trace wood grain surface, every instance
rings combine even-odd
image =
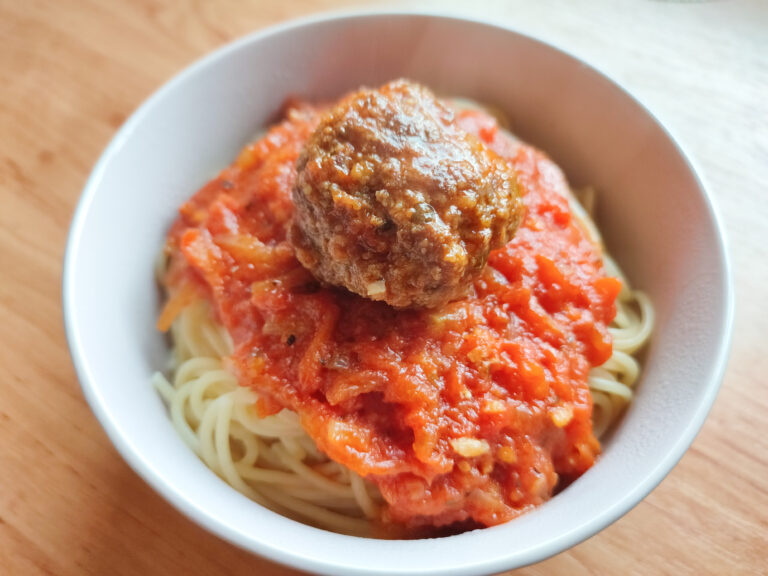
[[[111,575],[286,575],[295,573],[231,547],[184,518],[140,480],[117,454],[84,401],[70,361],[63,330],[60,299],[62,258],[69,221],[90,169],[118,127],[142,101],[174,73],[211,50],[243,34],[292,17],[352,5],[348,0],[178,1],[0,0],[0,366],[0,574]],[[619,79],[653,109],[681,138],[702,168],[721,209],[729,237],[736,287],[736,322],[731,358],[721,393],[700,435],[677,467],[645,501],[602,533],[558,556],[515,572],[520,575],[645,574],[768,574],[768,313],[764,307],[768,282],[768,1],[672,2],[642,0],[607,2],[538,2],[474,0],[470,2],[426,2],[420,6],[482,16],[510,24],[563,46]]]

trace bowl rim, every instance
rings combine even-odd
[[[478,24],[517,35],[563,55],[599,74],[639,107],[660,129],[677,150],[695,181],[713,226],[718,248],[717,255],[724,273],[720,279],[723,304],[723,330],[717,345],[717,353],[704,395],[700,395],[693,415],[682,433],[668,449],[665,455],[637,486],[603,514],[592,518],[578,530],[517,553],[515,567],[529,565],[566,550],[603,530],[635,507],[660,483],[679,461],[695,439],[712,407],[723,380],[731,347],[734,318],[734,295],[732,268],[725,229],[714,198],[699,166],[664,121],[610,74],[547,38],[522,30],[506,22],[494,22],[487,18],[467,15],[458,10],[407,8],[373,8],[326,11],[277,23],[235,39],[193,61],[154,91],[130,116],[114,135],[91,171],[73,215],[65,248],[62,278],[63,317],[69,351],[83,394],[109,439],[126,462],[143,480],[177,510],[200,526],[233,545],[281,564],[315,572],[343,574],[381,574],[374,566],[366,569],[328,560],[309,558],[299,553],[288,553],[233,529],[204,507],[188,500],[167,484],[113,423],[106,405],[89,370],[81,342],[74,312],[74,272],[72,263],[79,250],[82,232],[90,207],[111,159],[131,136],[152,107],[188,78],[247,46],[273,36],[334,21],[389,17],[417,17],[446,21]],[[439,569],[422,570],[417,574],[470,574],[493,573],[511,568],[512,556],[456,565],[449,570]],[[416,573],[404,567],[390,573],[409,574]],[[359,537],[338,535],[343,538]]]

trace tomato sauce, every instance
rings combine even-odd
[[[586,379],[590,368],[607,360],[613,350],[607,327],[613,317],[620,281],[605,276],[601,253],[575,221],[569,209],[567,185],[559,169],[541,152],[510,139],[490,116],[480,111],[458,111],[456,122],[510,162],[517,171],[527,213],[512,242],[492,253],[470,296],[435,310],[398,310],[318,282],[297,261],[287,235],[293,207],[291,197],[296,160],[323,109],[300,103],[289,104],[284,120],[242,151],[237,160],[184,204],[168,238],[166,250],[171,257],[166,283],[171,294],[194,290],[211,302],[217,320],[229,330],[236,348],[230,362],[242,385],[253,387],[260,395],[258,410],[265,415],[287,408],[299,413],[303,427],[326,455],[376,483],[388,504],[384,519],[413,528],[455,525],[488,526],[505,522],[551,497],[557,485],[575,479],[592,465],[600,449],[591,424],[592,402]]]

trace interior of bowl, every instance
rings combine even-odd
[[[196,64],[164,87],[129,120],[101,159],[88,184],[73,225],[65,271],[65,315],[72,354],[88,400],[117,448],[139,474],[186,514],[228,540],[279,561],[309,570],[338,574],[469,574],[493,572],[539,560],[590,536],[628,510],[662,479],[693,439],[715,395],[725,359],[730,321],[730,296],[727,263],[716,218],[701,183],[681,151],[651,115],[611,81],[566,54],[520,34],[481,23],[427,15],[368,14],[317,19],[286,25],[243,39]],[[179,205],[234,157],[251,136],[271,121],[288,95],[327,100],[363,84],[376,85],[397,77],[411,77],[444,94],[459,95],[499,107],[507,113],[517,134],[550,153],[575,185],[593,184],[599,192],[598,220],[610,249],[635,286],[650,294],[659,316],[635,400],[592,469],[546,505],[506,525],[440,539],[409,541],[376,541],[337,535],[288,520],[246,499],[211,473],[179,439],[149,378],[166,364],[167,344],[155,329],[159,300],[152,266]]]

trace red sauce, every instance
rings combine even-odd
[[[459,112],[457,122],[511,162],[518,173],[527,213],[513,241],[493,253],[471,296],[436,310],[397,310],[332,287],[322,286],[298,264],[286,236],[292,212],[291,192],[299,150],[318,121],[319,108],[294,103],[284,121],[272,128],[264,138],[245,148],[236,161],[183,205],[167,241],[172,258],[167,283],[171,293],[192,286],[211,302],[217,319],[229,329],[236,347],[232,363],[242,385],[253,387],[263,398],[258,407],[262,415],[288,408],[300,414],[303,426],[325,454],[375,482],[389,504],[385,519],[412,527],[454,524],[488,526],[505,522],[549,498],[558,483],[573,480],[592,465],[600,449],[591,426],[592,401],[587,384],[588,370],[609,358],[612,348],[607,326],[614,316],[619,281],[605,276],[600,251],[573,220],[566,196],[568,188],[559,169],[541,152],[508,139],[493,119],[480,111]]]

